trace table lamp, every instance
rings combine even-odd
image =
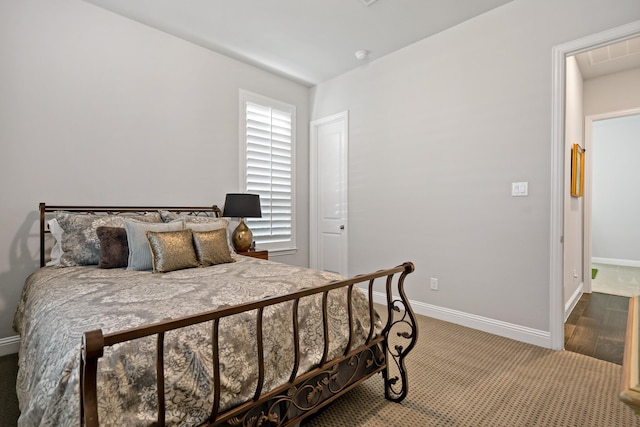
[[[255,194],[237,193],[227,193],[223,213],[223,217],[232,217],[241,218],[240,222],[232,234],[232,242],[235,249],[240,252],[247,251],[251,247],[253,240],[253,233],[245,222],[245,218],[261,217],[261,211],[259,195]]]

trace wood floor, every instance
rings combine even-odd
[[[591,294],[583,294],[564,326],[565,332],[565,349],[574,352],[622,365],[629,298],[595,292]]]

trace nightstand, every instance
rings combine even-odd
[[[266,250],[251,250],[249,251],[238,251],[237,254],[239,255],[251,257],[261,259],[268,260],[268,251]]]

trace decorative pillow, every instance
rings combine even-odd
[[[62,238],[62,246],[63,253],[60,259],[58,266],[62,267],[80,265],[95,265],[99,263],[100,255],[100,245],[96,230],[99,226],[123,227],[126,219],[131,217],[116,215],[108,215],[78,214],[66,212],[56,212],[56,219],[59,225],[63,229]],[[136,220],[140,221],[160,223],[161,219],[159,213],[154,212],[146,215],[135,216]]]
[[[124,227],[110,227],[102,226],[95,229],[100,243],[100,257],[98,267],[106,269],[127,267],[129,251],[126,231]]]
[[[54,266],[60,264],[60,259],[63,253],[62,248],[62,238],[63,230],[58,223],[56,217],[47,222],[50,232],[54,239],[54,244],[51,250],[50,256],[51,260],[45,264],[48,266]]]
[[[178,231],[184,229],[184,221],[177,221],[169,223],[148,223],[131,220],[126,220],[124,224],[126,231],[129,250],[128,264],[127,269],[132,270],[145,271],[153,269],[152,256],[146,234],[147,231],[165,232],[168,231]]]
[[[153,273],[163,273],[176,270],[197,267],[199,264],[193,244],[192,232],[189,228],[185,230],[165,232],[146,231],[146,235],[152,256]]]
[[[228,245],[227,232],[227,228],[221,228],[216,230],[199,232],[193,231],[193,243],[198,260],[202,266],[208,266],[225,263],[235,262],[231,255]]]
[[[196,222],[192,222],[192,218],[185,218],[185,227],[190,228],[195,232],[211,231],[215,230],[224,229],[228,231],[229,221],[223,218],[209,218],[208,221],[203,221],[202,219]],[[235,250],[231,241],[231,236],[228,232],[226,233],[227,239],[227,244],[230,252],[235,253]]]

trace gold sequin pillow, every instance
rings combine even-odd
[[[148,231],[146,233],[152,256],[153,273],[162,273],[189,268],[198,267],[199,263],[194,249],[192,232],[189,228],[185,230],[160,232]]]
[[[197,232],[199,231],[193,231],[193,240],[197,258],[202,266],[208,266],[225,263],[235,262],[231,255],[227,242],[227,228],[222,228],[216,230]]]

